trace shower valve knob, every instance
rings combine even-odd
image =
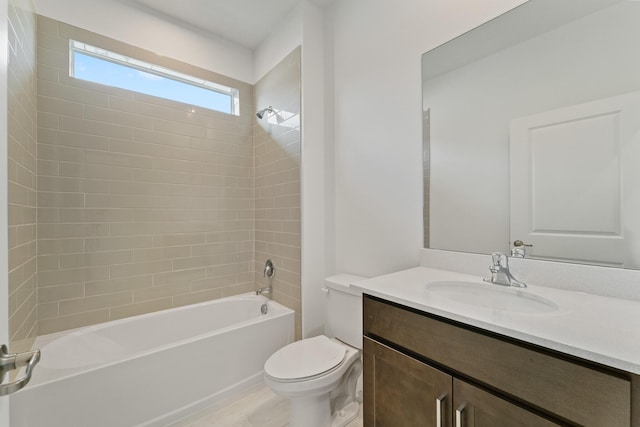
[[[275,274],[275,267],[273,263],[270,259],[268,259],[265,264],[263,275],[265,277],[272,278]]]

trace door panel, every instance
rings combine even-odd
[[[521,240],[534,246],[526,251],[529,256],[536,258],[564,260],[625,267],[630,261],[627,256],[630,236],[634,231],[625,228],[624,218],[636,215],[638,210],[632,207],[628,188],[624,184],[637,179],[638,146],[640,142],[640,92],[623,95],[512,120],[510,137],[511,197],[511,240]]]
[[[411,426],[434,427],[452,427],[451,415],[452,377],[397,351],[364,337],[364,424],[368,426],[385,427],[407,427]],[[437,423],[438,406],[440,406],[441,422]],[[438,404],[439,397],[443,403]]]

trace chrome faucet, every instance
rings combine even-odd
[[[268,278],[269,282],[269,286],[263,287],[256,290],[256,295],[268,294],[272,294],[272,289],[271,280],[275,274],[275,266],[271,259],[268,259],[265,264],[265,267],[263,272],[263,276]]]
[[[262,287],[256,290],[256,295],[271,294],[272,290],[272,286],[270,285],[266,287]]]
[[[275,274],[275,266],[271,259],[268,259],[265,264],[264,270],[263,272],[263,276],[268,278],[271,279]]]
[[[489,268],[492,276],[482,279],[487,282],[499,285],[525,288],[526,284],[514,278],[509,269],[508,262],[508,258],[504,253],[498,252],[494,252],[492,255],[492,264]]]

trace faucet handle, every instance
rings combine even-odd
[[[268,277],[270,280],[275,274],[275,266],[271,260],[272,259],[268,259],[265,264],[265,269],[264,267],[263,275],[264,277]]]
[[[508,268],[508,259],[506,255],[504,253],[500,252],[493,252],[492,255],[492,260],[493,266],[500,267]]]

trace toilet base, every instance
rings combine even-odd
[[[357,402],[352,402],[346,406],[342,409],[333,414],[331,418],[331,427],[344,427],[359,416],[360,406]]]
[[[356,402],[352,402],[334,414],[330,414],[330,403],[329,394],[324,394],[319,396],[291,399],[291,407],[289,427],[344,427],[357,418],[360,410],[360,405]]]
[[[290,427],[329,427],[331,422],[330,403],[329,393],[325,393],[320,395],[296,398],[290,400],[291,405],[290,420]]]

